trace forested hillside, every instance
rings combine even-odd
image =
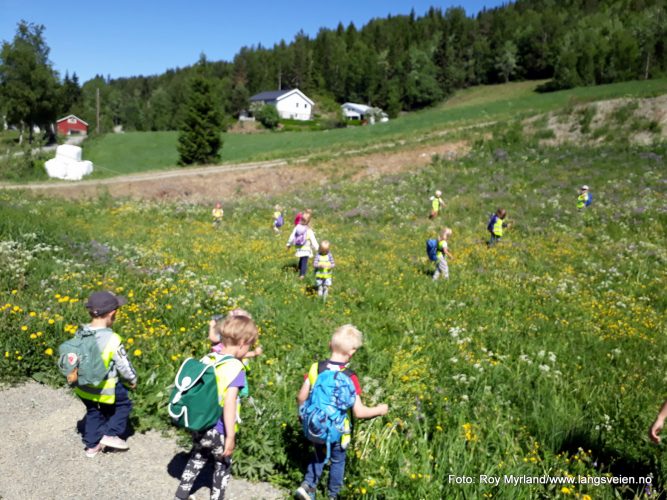
[[[505,6],[481,12],[470,18],[462,7],[443,10],[434,7],[421,17],[414,13],[372,20],[363,27],[338,25],[334,28],[322,28],[313,39],[301,31],[289,43],[282,41],[271,48],[256,46],[242,48],[231,62],[208,62],[205,71],[219,99],[219,105],[229,117],[248,107],[248,96],[264,90],[297,87],[315,98],[320,107],[335,109],[334,102],[355,101],[381,107],[394,116],[400,111],[424,108],[444,99],[457,89],[475,85],[526,79],[551,79],[542,90],[548,90],[655,77],[667,72],[667,8],[664,0],[519,0]],[[95,93],[100,88],[102,108],[101,131],[109,131],[114,124],[122,124],[126,130],[174,130],[180,125],[190,75],[193,68],[172,69],[159,76],[110,79],[99,76],[81,85],[75,75],[64,75],[57,98],[59,114],[73,112],[95,126]]]

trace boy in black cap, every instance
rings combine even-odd
[[[118,308],[127,303],[125,298],[106,291],[100,291],[90,295],[86,305],[92,319],[90,323],[81,328],[93,331],[105,366],[108,371],[103,381],[96,385],[77,385],[74,390],[86,407],[83,438],[86,448],[85,452],[88,457],[93,457],[106,447],[122,450],[129,448],[123,437],[126,432],[132,403],[128,396],[128,391],[118,378],[119,374],[133,390],[136,386],[137,375],[127,356],[120,336],[111,330]]]

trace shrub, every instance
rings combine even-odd
[[[280,121],[280,117],[277,110],[275,106],[269,105],[268,104],[261,107],[255,114],[255,116],[260,122],[265,127],[269,129],[275,129],[278,125]]]

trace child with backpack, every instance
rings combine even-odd
[[[212,395],[212,399],[200,403],[215,406],[218,417],[217,422],[208,427],[192,431],[193,445],[189,460],[181,476],[180,483],[175,495],[175,499],[188,499],[194,482],[208,460],[212,459],[214,463],[213,481],[210,499],[215,500],[223,498],[228,481],[231,475],[231,459],[235,446],[237,407],[237,399],[239,392],[245,385],[245,372],[241,361],[258,338],[258,331],[254,321],[246,316],[227,316],[223,322],[216,322],[215,331],[220,337],[224,346],[220,354],[213,353],[203,358],[202,362],[213,365],[217,389]],[[202,398],[209,393],[199,392]],[[174,405],[170,402],[170,415]]]
[[[583,185],[579,191],[579,195],[577,199],[577,209],[580,211],[588,207],[592,202],[592,196],[587,185]]]
[[[500,207],[495,214],[492,214],[487,225],[487,229],[490,234],[490,239],[487,244],[488,247],[491,247],[501,240],[503,233],[503,229],[509,225],[504,221],[506,217],[506,210]]]
[[[313,251],[318,251],[319,246],[313,231],[309,226],[311,218],[310,213],[306,212],[302,216],[298,225],[296,225],[289,238],[286,246],[288,250],[291,246],[295,246],[296,250],[295,256],[299,258],[298,266],[299,268],[299,279],[303,279],[307,273],[308,261],[313,255]]]
[[[435,196],[430,196],[431,206],[431,210],[429,218],[432,219],[438,216],[439,212],[444,206],[444,202],[442,198],[442,192],[439,190],[435,190]]]
[[[313,265],[315,269],[316,285],[318,289],[318,296],[322,297],[326,300],[329,288],[332,284],[332,271],[335,266],[335,262],[332,254],[330,250],[330,244],[328,240],[323,240],[320,245],[318,253],[315,257]]]
[[[279,233],[281,228],[284,224],[284,219],[282,213],[282,209],[279,205],[275,205],[274,209],[273,218],[273,228],[274,232]]]
[[[444,228],[440,233],[438,237],[437,250],[436,257],[437,255],[437,263],[435,271],[433,275],[433,280],[438,280],[442,276],[447,280],[449,277],[447,258],[453,258],[453,256],[448,249],[448,238],[452,235],[452,230],[449,228]]]
[[[118,308],[127,303],[125,298],[106,291],[91,293],[85,305],[91,317],[91,323],[82,327],[74,337],[81,340],[81,352],[75,353],[69,340],[60,347],[59,367],[74,387],[74,391],[86,407],[86,414],[84,418],[83,441],[86,446],[85,453],[91,459],[106,447],[126,451],[129,447],[125,439],[132,403],[128,396],[128,389],[118,380],[119,375],[126,381],[131,389],[135,389],[137,382],[137,374],[127,356],[120,336],[111,330]],[[98,378],[86,371],[89,356],[100,356],[103,363],[102,375]]]
[[[362,334],[354,325],[347,324],[337,328],[330,341],[331,356],[326,360],[312,364],[297,396],[299,415],[306,437],[314,443],[314,452],[309,462],[303,482],[295,492],[295,496],[303,500],[311,500],[315,498],[316,488],[325,466],[330,461],[328,492],[329,498],[336,498],[343,484],[347,447],[350,441],[351,426],[347,412],[351,407],[354,418],[367,419],[388,414],[388,405],[382,404],[372,407],[365,406],[361,400],[361,389],[357,375],[347,367],[354,353],[362,346]]]

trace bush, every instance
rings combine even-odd
[[[280,121],[280,117],[277,110],[275,106],[269,105],[265,105],[256,112],[255,116],[260,122],[265,127],[269,129],[275,129],[278,125]]]

